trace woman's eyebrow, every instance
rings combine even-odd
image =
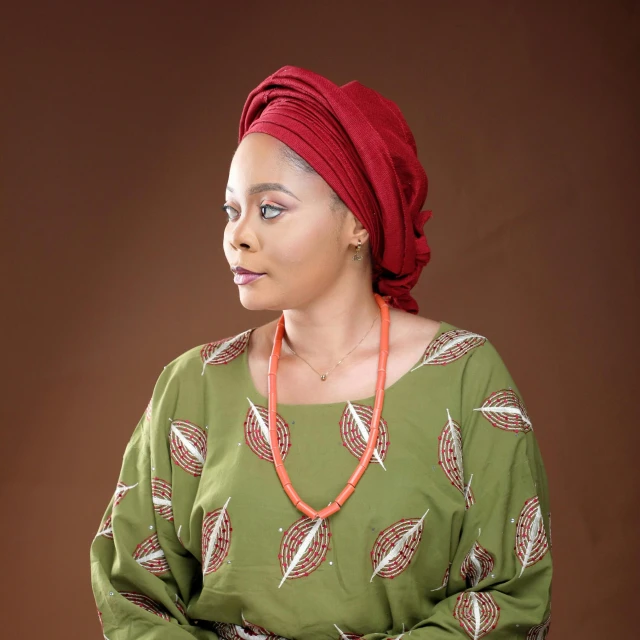
[[[247,192],[248,195],[252,195],[266,191],[279,191],[284,193],[300,201],[296,196],[283,185],[279,183],[258,183],[250,186]],[[228,185],[227,184],[226,190],[234,194],[234,189]]]

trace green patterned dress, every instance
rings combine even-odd
[[[529,416],[520,393],[500,355],[486,337],[443,322],[418,363],[386,390],[379,437],[372,461],[345,507],[326,520],[310,519],[296,510],[283,490],[274,469],[267,433],[267,399],[256,391],[250,376],[246,348],[253,328],[231,338],[194,347],[173,360],[160,374],[149,402],[126,447],[117,486],[91,547],[92,584],[105,639],[112,640],[157,640],[279,638],[294,640],[399,638],[410,633],[412,640],[468,638],[543,640],[549,628],[552,569],[550,515],[546,473]],[[374,397],[330,404],[278,405],[279,446],[292,482],[302,499],[318,509],[328,505],[341,490],[365,449]]]

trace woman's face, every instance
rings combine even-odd
[[[229,218],[224,234],[224,251],[229,264],[261,275],[257,278],[235,274],[234,279],[238,285],[241,303],[245,308],[255,310],[265,309],[278,310],[304,307],[336,285],[347,270],[353,252],[354,218],[350,212],[342,213],[331,210],[331,189],[319,175],[305,172],[292,164],[282,153],[284,145],[274,137],[261,133],[253,133],[244,137],[235,153],[231,164],[224,208]]]

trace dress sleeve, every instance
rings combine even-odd
[[[531,420],[515,382],[494,346],[487,341],[470,354],[462,374],[462,393],[459,407],[451,407],[448,420],[454,445],[462,458],[466,507],[460,539],[449,567],[442,599],[435,604],[430,615],[411,628],[411,639],[446,640],[457,638],[500,640],[543,640],[547,635],[550,624],[552,567],[549,499],[546,473]],[[396,637],[370,633],[366,640]]]
[[[115,492],[109,503],[91,547],[91,582],[105,640],[185,640],[192,638],[211,640],[219,638],[214,632],[200,627],[187,616],[190,595],[201,586],[201,563],[182,546],[174,526],[172,503],[172,472],[165,406],[175,406],[176,387],[167,366],[159,378],[148,406],[135,428],[126,448]]]

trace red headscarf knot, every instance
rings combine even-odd
[[[340,87],[320,75],[298,67],[284,66],[259,84],[248,96],[242,112],[239,129],[239,143],[247,133],[260,132],[271,135],[287,145],[307,161],[337,194],[368,231],[370,237],[374,272],[374,290],[390,298],[391,305],[413,313],[418,313],[418,306],[410,292],[430,258],[430,249],[422,228],[433,212],[421,210],[427,195],[428,182],[426,174],[418,159],[415,140],[398,106],[375,91],[354,80]]]

